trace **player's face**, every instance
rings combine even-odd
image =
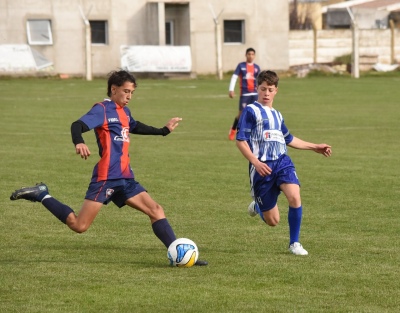
[[[258,95],[258,101],[260,104],[272,107],[273,102],[274,98],[278,91],[278,87],[269,85],[265,82],[262,83],[262,84],[257,87]]]
[[[122,86],[111,85],[111,100],[123,107],[128,104],[132,97],[133,93],[135,90],[134,84],[130,82],[126,81]]]
[[[247,63],[253,63],[253,62],[255,58],[255,53],[253,51],[249,51],[246,55],[246,59]]]

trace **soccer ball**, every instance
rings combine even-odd
[[[186,238],[178,238],[170,244],[168,248],[167,255],[171,266],[182,267],[191,267],[195,264],[198,259],[199,254],[197,245],[191,240]]]

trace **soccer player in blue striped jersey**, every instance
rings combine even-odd
[[[256,88],[256,80],[257,76],[260,71],[260,67],[256,64],[254,62],[256,51],[252,48],[248,48],[245,55],[247,60],[238,64],[231,78],[229,89],[229,97],[234,98],[235,94],[234,90],[237,79],[239,78],[240,82],[240,90],[239,107],[238,113],[234,120],[228,136],[229,140],[234,140],[236,134],[238,121],[240,117],[242,111],[247,105],[252,103],[257,100],[258,96]]]
[[[281,191],[285,194],[289,205],[288,217],[289,231],[289,251],[296,255],[308,255],[308,253],[299,242],[300,230],[302,218],[302,204],[300,194],[300,183],[296,173],[295,167],[291,159],[287,154],[287,146],[297,149],[306,150],[312,150],[328,158],[332,154],[331,146],[327,144],[317,144],[304,141],[292,135],[285,124],[282,114],[273,107],[274,99],[278,91],[279,76],[274,71],[262,71],[257,78],[257,84],[258,100],[244,108],[238,124],[238,131],[236,135],[236,143],[239,150],[249,162],[249,173],[251,189],[251,195],[254,201],[250,204],[248,209],[250,216],[259,215],[268,226],[276,226],[280,220],[280,216],[277,204],[278,197]]]
[[[122,70],[112,72],[108,80],[107,95],[111,98],[95,104],[85,115],[71,124],[71,133],[76,153],[84,159],[89,157],[91,153],[82,136],[83,133],[93,129],[96,136],[100,158],[93,171],[92,178],[79,214],[75,214],[73,210],[50,195],[47,185],[41,183],[34,186],[19,189],[12,193],[10,200],[24,199],[35,202],[40,202],[57,218],[72,230],[78,233],[83,233],[89,228],[103,205],[112,202],[120,208],[127,205],[147,215],[151,224],[153,232],[167,248],[176,238],[175,234],[166,217],[163,208],[148,194],[146,189],[136,180],[130,164],[129,150],[130,140],[129,134],[148,135],[159,135],[166,136],[176,128],[182,119],[178,117],[173,118],[162,128],[155,128],[135,120],[132,116],[128,105],[137,86],[135,78],[128,72]],[[207,261],[197,260],[196,265],[208,265]]]

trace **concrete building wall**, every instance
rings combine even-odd
[[[108,45],[91,45],[93,75],[103,75],[120,66],[120,45],[159,45],[159,3],[153,0],[3,0],[0,3],[0,44],[27,44],[26,20],[40,18],[51,20],[53,39],[53,45],[33,45],[32,47],[54,63],[54,73],[61,73],[84,76],[86,68],[85,43],[85,26],[78,7],[79,5],[89,20],[104,20],[108,22]],[[289,67],[288,41],[289,37],[288,14],[288,2],[272,0],[247,0],[245,6],[241,0],[160,0],[166,6],[166,18],[182,17],[179,21],[181,30],[176,33],[177,44],[188,42],[192,52],[192,72],[199,74],[209,74],[216,73],[217,57],[215,39],[215,26],[210,8],[210,4],[217,15],[220,13],[218,21],[223,25],[223,20],[238,19],[245,21],[245,42],[240,44],[222,44],[222,66],[224,72],[233,70],[239,61],[243,61],[246,48],[250,46],[257,50],[256,62],[263,68],[270,68],[283,71]]]
[[[321,30],[317,32],[315,41],[313,31],[290,31],[289,38],[289,60],[290,66],[314,63],[314,41],[316,44],[316,63],[327,63],[331,62],[337,57],[347,55],[352,53],[352,31],[348,29],[342,30]],[[371,29],[367,30],[359,30],[359,56],[375,56],[378,63],[391,64],[393,58],[395,62],[400,63],[400,33],[399,29],[394,29],[393,32],[389,29]]]

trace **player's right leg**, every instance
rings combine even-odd
[[[14,191],[10,197],[11,200],[17,200],[22,199],[34,202],[40,202],[57,218],[75,232],[81,233],[87,230],[100,210],[102,203],[86,200],[85,201],[79,214],[79,216],[76,216],[73,210],[68,206],[60,202],[56,199],[50,196],[48,187],[44,183],[40,183],[35,186],[22,188]]]
[[[232,141],[235,140],[236,137],[237,127],[241,111],[240,113],[240,110],[237,116],[236,116],[229,132],[228,138]]]
[[[267,211],[263,211],[262,213],[263,219],[267,225],[272,226],[277,226],[280,220],[280,215],[279,210],[277,205],[276,205],[271,209],[270,209]]]
[[[103,204],[104,203],[96,202],[91,200],[85,199],[81,209],[77,215],[73,212],[70,213],[67,218],[66,221],[67,226],[72,230],[78,233],[82,233],[86,231],[90,226],[99,212]]]
[[[247,105],[247,100],[246,96],[240,96],[239,100],[239,104],[238,113],[234,120],[234,121],[228,135],[229,140],[233,141],[236,137],[237,127],[239,120],[241,114],[243,110]]]
[[[280,215],[277,203],[280,192],[281,192],[278,186],[275,184],[274,173],[270,174],[270,179],[260,176],[253,168],[250,177],[252,188],[251,192],[252,196],[255,201],[254,206],[254,211],[258,213],[261,218],[267,225],[271,226],[275,226],[279,223],[280,219]],[[254,214],[251,214],[252,205],[250,204],[248,211],[251,217]]]
[[[47,186],[43,183],[39,183],[34,186],[30,187],[24,187],[13,192],[10,197],[11,200],[17,200],[22,199],[27,200],[33,202],[40,202],[58,219],[65,224],[67,218],[73,211],[71,208],[55,199],[49,195],[49,191]]]

